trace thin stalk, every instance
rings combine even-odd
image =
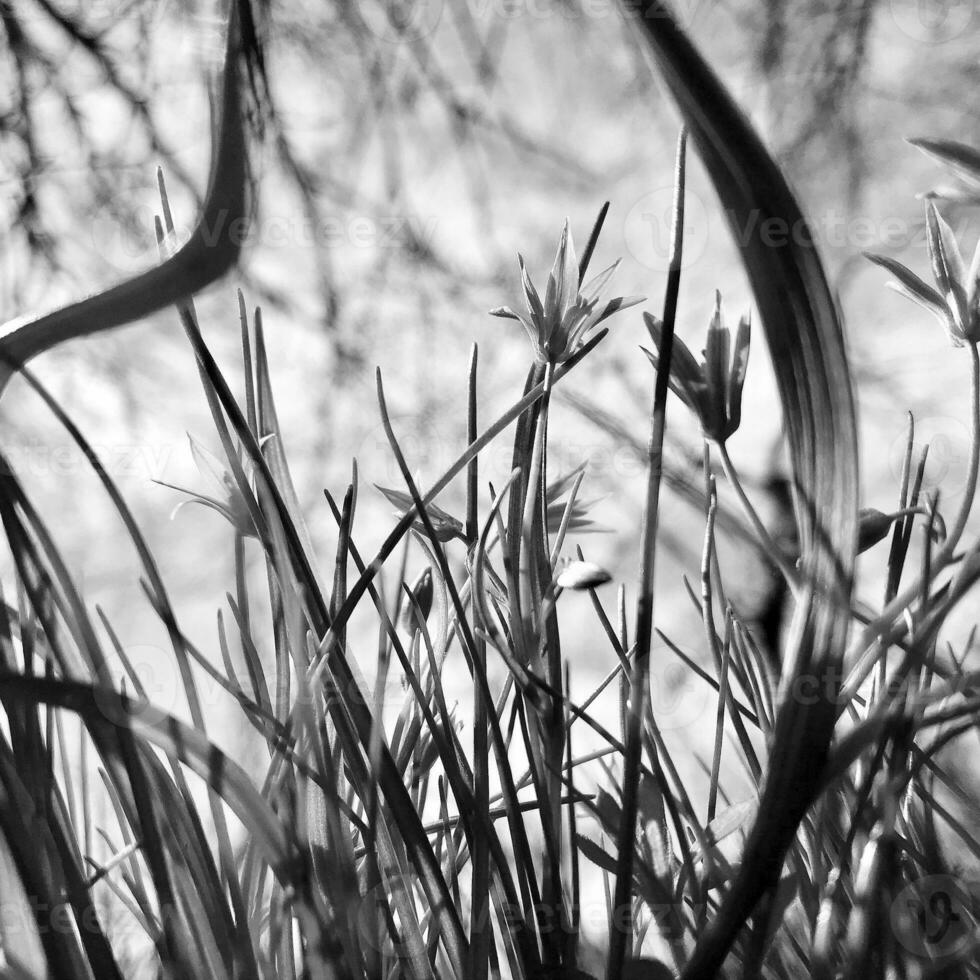
[[[631,690],[623,771],[623,796],[622,819],[617,840],[617,865],[606,975],[607,980],[616,980],[622,975],[625,956],[632,939],[632,921],[621,921],[631,909],[635,838],[641,765],[643,720],[648,700],[649,658],[653,624],[653,593],[660,487],[662,478],[666,404],[682,265],[685,175],[686,130],[682,130],[678,142],[671,251],[664,307],[662,340],[653,401],[648,457],[648,479],[646,505],[643,523],[639,589],[636,618],[636,654],[631,675]]]
[[[581,286],[583,282],[589,266],[602,228],[610,206],[610,202],[606,201],[602,206],[595,222],[579,264],[579,285]]]
[[[343,605],[336,615],[331,629],[320,642],[318,659],[312,666],[307,681],[312,687],[326,666],[324,654],[330,650],[336,641],[336,631],[346,624],[373,579],[399,542],[419,516],[419,509],[413,505],[401,517],[359,579],[353,584]],[[427,492],[421,495],[422,503],[427,505],[435,499],[469,463],[474,457],[504,430],[540,399],[544,391],[543,382],[534,386],[516,403],[483,432],[454,462]],[[555,382],[563,377],[587,356],[609,332],[603,328],[556,369],[554,378]]]
[[[746,516],[763,545],[765,551],[780,571],[793,591],[797,592],[802,586],[801,576],[797,570],[786,558],[782,551],[775,543],[746,494],[730,457],[725,443],[718,443],[719,456],[726,476],[735,493]]]
[[[849,652],[845,662],[852,662],[857,655],[862,654],[842,686],[838,716],[855,695],[874,667],[885,644],[893,640],[891,625],[904,609],[920,596],[923,584],[920,580],[916,580],[884,607],[881,613],[862,631]],[[953,561],[955,549],[968,522],[977,486],[980,463],[980,357],[976,345],[971,345],[971,445],[964,499],[952,528],[943,547],[932,560],[931,576],[935,577]],[[903,635],[900,627],[897,636]]]
[[[489,842],[484,834],[478,833],[472,843],[472,901],[470,927],[470,954],[469,973],[473,980],[487,980],[493,931],[489,916],[490,902],[490,857]],[[490,707],[478,680],[486,674],[486,643],[475,637],[473,655],[476,661],[473,682],[474,714],[473,739],[473,782],[475,806],[478,812],[489,812],[489,770],[488,711]],[[467,469],[467,498],[466,531],[468,547],[474,548],[479,534],[477,501],[478,485],[478,457],[474,456]],[[478,349],[474,343],[470,364],[468,390],[467,444],[475,442],[478,436],[477,415],[477,379]]]

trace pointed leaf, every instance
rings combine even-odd
[[[600,845],[582,834],[578,834],[576,838],[579,851],[590,861],[603,870],[615,875],[616,869],[616,858],[604,851]]]
[[[745,316],[740,319],[735,339],[730,378],[729,382],[728,403],[729,435],[740,427],[742,393],[747,370],[747,366],[750,349],[751,329],[749,317]]]
[[[189,433],[187,433],[191,454],[197,468],[202,475],[210,479],[212,483],[224,492],[228,492],[227,475],[227,468],[214,453],[209,450]]]
[[[503,306],[494,308],[488,311],[489,315],[521,321],[522,318],[516,313],[508,307]]]
[[[635,306],[645,301],[646,297],[637,295],[622,297],[617,297],[609,300],[601,310],[591,316],[589,320],[587,329],[591,329],[611,316],[615,313]]]
[[[605,269],[598,273],[587,283],[580,290],[582,297],[587,301],[594,301],[600,295],[612,276],[619,267],[621,263],[622,259],[618,259]]]
[[[967,288],[971,304],[975,302],[978,295],[980,295],[980,240],[979,238],[974,252],[970,267],[967,273],[967,278],[965,284]]]
[[[687,345],[675,335],[673,339],[671,373],[686,385],[702,382],[704,376],[702,368],[697,362]],[[658,356],[662,343],[662,322],[645,312],[644,319],[652,338],[658,349]],[[655,367],[657,362],[653,355],[646,351],[647,355],[651,360]]]
[[[706,396],[708,417],[705,421],[705,433],[721,441],[725,438],[727,423],[727,403],[728,377],[730,358],[730,334],[723,324],[721,308],[721,295],[717,291],[715,309],[709,326],[704,354],[705,358],[704,380],[707,386]]]
[[[929,202],[927,206],[927,232],[929,251],[935,278],[946,303],[958,316],[958,325],[961,330],[968,321],[968,314],[965,291],[963,286],[966,276],[963,260],[954,233],[948,224],[942,217],[934,203]]]
[[[522,285],[529,312],[534,320],[535,317],[539,322],[543,320],[544,312],[542,303],[536,288],[531,280],[526,268],[523,257],[519,254],[518,258],[522,281]]]
[[[560,240],[549,285],[549,297],[551,293],[551,284],[553,279],[555,285],[553,302],[546,299],[545,306],[549,313],[556,309],[559,315],[574,301],[578,293],[578,267],[568,219],[566,219]]]
[[[891,272],[895,277],[905,293],[919,302],[945,315],[945,304],[942,296],[936,289],[929,285],[908,268],[895,260],[882,255],[864,251],[865,258]]]
[[[761,802],[737,877],[708,930],[700,934],[684,969],[685,980],[718,975],[744,923],[761,896],[778,883],[784,859],[819,788],[820,771],[835,732],[837,713],[832,698],[819,698],[805,705],[788,695],[798,677],[837,671],[850,631],[849,607],[856,542],[858,498],[857,434],[851,378],[838,308],[810,228],[785,178],[751,124],[661,0],[652,0],[641,7],[628,7],[653,54],[676,101],[737,241],[762,323],[781,400],[792,469],[791,484],[799,488],[808,503],[796,511],[803,578],[838,598],[836,603],[806,601],[797,605],[770,749],[770,759]],[[770,218],[795,231],[782,248],[772,248],[767,236],[757,233]]]
[[[556,501],[568,490],[573,486],[580,474],[584,473],[588,465],[589,460],[585,460],[563,476],[551,481],[548,485],[546,493],[547,502],[552,503]]]
[[[949,166],[959,176],[974,186],[980,186],[980,150],[959,142],[943,139],[914,138],[907,140],[910,144],[920,149],[928,155]]]
[[[684,382],[672,372],[668,380],[669,387],[694,414],[701,420],[704,416],[704,406],[706,386],[700,378],[694,379],[690,382]],[[655,370],[659,371],[659,357],[642,346],[641,349],[651,363]]]

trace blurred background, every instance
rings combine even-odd
[[[322,568],[330,570],[336,533],[321,490],[342,494],[356,456],[362,481],[355,542],[369,556],[393,522],[390,505],[370,484],[400,487],[377,415],[374,369],[381,366],[397,433],[423,485],[433,481],[465,445],[466,370],[472,343],[479,344],[480,417],[487,423],[519,397],[532,353],[520,325],[486,315],[492,306],[519,304],[518,250],[543,285],[566,217],[581,248],[603,200],[612,205],[592,267],[624,259],[613,283],[614,295],[644,294],[650,311],[659,312],[665,280],[676,114],[617,0],[334,0],[318,3],[254,0],[251,115],[254,218],[241,269],[197,300],[204,334],[235,385],[241,378],[236,287],[263,313],[286,447]],[[812,223],[844,314],[861,414],[863,505],[895,508],[909,410],[917,418],[917,443],[932,442],[926,487],[942,487],[942,507],[958,503],[967,451],[968,365],[931,318],[884,287],[886,275],[861,257],[862,250],[882,251],[928,276],[921,195],[938,192],[966,251],[976,241],[975,189],[960,187],[903,139],[930,135],[980,145],[980,13],[975,0],[680,0],[676,14],[762,133],[791,180]],[[225,5],[181,0],[0,0],[0,319],[53,307],[144,269],[155,261],[156,166],[166,175],[179,227],[190,231],[207,181],[212,125],[209,99],[223,58]],[[214,494],[219,489],[194,465],[187,433],[219,453],[189,348],[173,311],[129,328],[63,347],[33,365],[96,447],[145,528],[188,634],[209,654],[216,650],[215,616],[232,584],[232,532],[216,513],[191,506],[170,517],[181,496],[154,479]],[[21,381],[3,398],[0,446],[32,492],[91,602],[102,605],[158,701],[181,714],[165,638],[138,585],[135,555],[82,457]],[[550,435],[554,476],[586,463],[582,495],[607,533],[569,538],[625,584],[632,609],[652,372],[638,345],[647,341],[639,310],[612,319],[610,336],[563,387]],[[733,239],[702,170],[692,162],[679,332],[697,353],[719,289],[730,324],[752,307]],[[681,582],[697,575],[704,519],[686,498],[667,488],[663,512],[656,623],[696,659],[703,660],[700,624]],[[761,511],[779,521],[778,500],[766,488],[784,474],[779,411],[759,330],[750,360],[742,427],[730,448]],[[668,735],[698,748],[713,730],[714,700],[660,643],[654,661],[654,700]],[[586,597],[565,595],[565,645],[576,690],[588,691],[614,664]],[[752,553],[731,540],[721,548],[731,600],[750,622],[771,615],[772,579]],[[701,486],[699,432],[674,399],[669,408],[670,473]],[[215,740],[233,750],[245,736],[239,714],[214,697]],[[886,544],[861,559],[861,595],[878,602]],[[501,484],[511,468],[506,436],[484,456],[481,478]],[[447,489],[439,505],[460,515],[462,484]],[[368,665],[377,637],[354,632]],[[603,595],[612,615],[616,588]],[[459,663],[459,697],[468,689]]]

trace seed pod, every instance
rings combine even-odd
[[[885,538],[889,531],[897,515],[887,515],[874,508],[864,508],[859,511],[858,554],[863,553]]]
[[[431,610],[433,598],[433,583],[431,567],[426,567],[420,574],[410,588],[410,592],[413,600],[408,611],[409,621],[420,628],[427,619]]]

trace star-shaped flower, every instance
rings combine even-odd
[[[716,292],[715,310],[709,325],[702,363],[698,364],[685,344],[674,336],[669,381],[670,389],[698,416],[704,435],[718,443],[724,443],[738,428],[740,423],[742,391],[746,373],[750,342],[750,325],[748,317],[741,318],[732,347],[731,331],[723,324],[720,293]],[[662,345],[663,323],[649,314],[643,316],[659,353]],[[644,349],[654,368],[659,369],[659,356]]]
[[[425,508],[437,540],[444,543],[456,538],[465,539],[465,533],[463,525],[460,521],[440,508],[430,503]],[[406,513],[414,507],[414,501],[410,494],[375,484],[376,488],[398,509],[400,514]],[[419,516],[412,524],[413,529],[424,535],[426,531],[425,524]]]
[[[519,314],[509,307],[499,307],[490,311],[491,315],[517,320],[523,325],[531,341],[537,360],[542,363],[559,364],[572,355],[585,340],[591,330],[614,313],[642,302],[644,297],[618,297],[602,302],[601,294],[618,265],[618,261],[599,274],[583,287],[579,288],[579,269],[571,234],[566,220],[552,271],[549,276],[543,302],[529,275],[522,256],[518,256],[527,314]]]
[[[588,461],[579,464],[567,474],[548,484],[546,495],[547,501],[547,525],[549,534],[557,533],[564,517],[568,502],[563,496],[574,486],[579,475],[585,471]],[[584,500],[577,496],[572,504],[567,527],[568,532],[587,533],[604,533],[609,529],[598,524],[590,517],[590,510],[601,500],[597,499]]]
[[[899,262],[877,254],[865,253],[866,258],[890,271],[897,279],[888,285],[926,309],[939,319],[954,346],[962,346],[966,343],[975,344],[980,340],[980,241],[968,270],[952,229],[943,218],[933,202],[927,202],[927,241],[936,288],[932,287]]]
[[[257,537],[255,526],[245,499],[233,476],[221,462],[192,436],[188,434],[192,456],[198,469],[215,487],[220,488],[219,495],[215,496],[190,490],[162,480],[153,481],[190,497],[177,505],[171,515],[172,519],[185,505],[196,503],[213,510],[222,515],[243,537]]]
[[[546,495],[547,501],[547,525],[549,534],[557,533],[562,523],[568,503],[564,496],[587,466],[587,461],[580,464],[564,476],[548,484]],[[449,513],[430,503],[426,509],[437,538],[442,543],[458,538],[465,541],[465,530],[462,522]],[[572,505],[567,528],[567,532],[582,533],[604,532],[608,530],[592,520],[588,512],[599,500],[585,500],[577,497]],[[404,514],[414,506],[410,494],[375,484],[376,488],[398,509],[399,514]],[[424,524],[420,518],[413,522],[412,527],[421,534],[425,533]]]

